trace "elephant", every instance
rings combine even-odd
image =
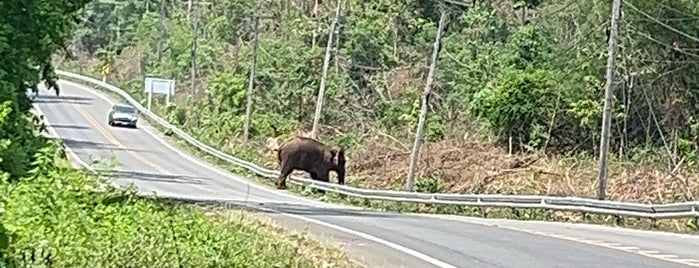
[[[345,175],[345,166],[346,162],[343,148],[339,146],[330,147],[314,139],[301,136],[295,136],[283,142],[279,147],[277,152],[280,174],[277,180],[276,185],[277,189],[286,189],[286,180],[293,170],[301,170],[309,173],[312,179],[325,182],[329,182],[329,171],[335,171],[338,177],[338,184],[344,185]]]

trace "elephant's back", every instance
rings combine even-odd
[[[317,144],[304,140],[298,139],[296,140],[292,140],[284,144],[279,148],[280,152],[280,158],[284,161],[292,161],[294,165],[300,168],[309,168],[314,165],[319,161],[321,161],[323,156],[323,147],[319,147]]]

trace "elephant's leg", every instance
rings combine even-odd
[[[329,178],[329,171],[326,170],[321,173],[320,172],[319,179],[321,181],[326,182],[326,183],[330,181]]]
[[[312,171],[308,173],[310,174],[312,180],[317,180],[319,181],[320,179],[318,175],[318,173]]]
[[[293,170],[293,168],[288,165],[283,165],[278,178],[276,184],[277,189],[281,189],[282,190],[287,189],[286,182],[287,177],[290,175]]]
[[[309,172],[311,176],[312,179],[316,181],[323,181],[322,176],[321,176],[316,172]],[[319,189],[312,189],[316,192],[323,194],[325,194],[325,190]]]

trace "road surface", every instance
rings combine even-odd
[[[288,228],[301,230],[306,224],[313,235],[341,244],[349,255],[369,267],[476,267],[483,268],[508,267],[536,268],[555,267],[626,267],[630,268],[653,267],[699,267],[699,240],[696,236],[668,234],[575,224],[480,219],[456,216],[426,216],[371,212],[323,203],[252,183],[245,179],[199,161],[177,149],[143,122],[135,129],[107,126],[107,114],[112,102],[102,94],[78,84],[62,81],[61,96],[55,96],[53,92],[42,90],[35,101],[51,126],[74,153],[85,162],[113,157],[117,160],[114,177],[119,184],[134,183],[141,192],[156,192],[160,195],[208,200],[223,199],[246,203],[269,211],[265,215]]]

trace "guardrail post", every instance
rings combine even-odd
[[[696,213],[695,214],[694,221],[694,226],[696,231],[699,231],[699,214],[697,214],[699,211],[699,205],[696,205],[692,207],[692,212]]]
[[[651,218],[651,224],[650,226],[652,230],[654,230],[658,228],[658,226],[657,219],[655,218]]]

